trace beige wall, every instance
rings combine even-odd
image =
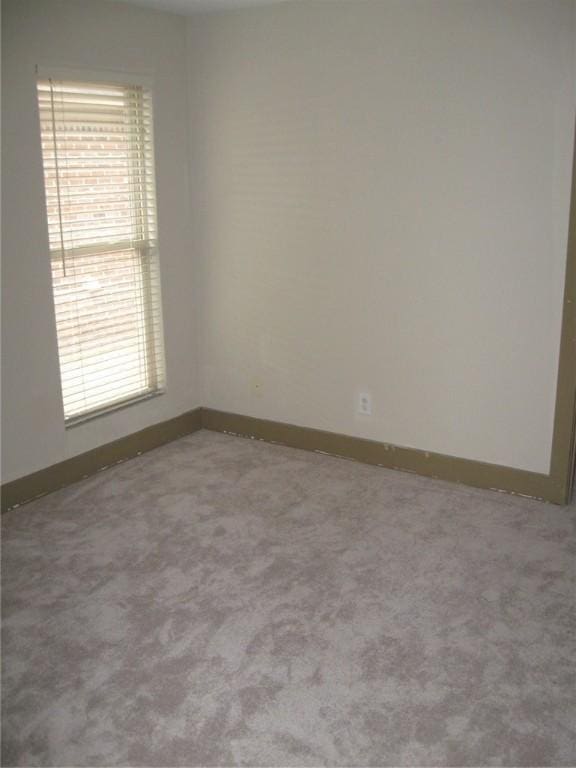
[[[194,17],[186,25],[183,19],[102,0],[3,0],[2,69],[3,213],[2,250],[2,356],[3,482],[11,480],[180,413],[200,404],[449,454],[546,472],[550,456],[566,246],[575,95],[575,4],[569,0],[412,0],[321,1]],[[155,80],[157,182],[168,379],[168,394],[69,430],[63,428],[34,87],[34,64],[152,74]],[[370,419],[355,414],[357,392],[371,392],[374,412]]]
[[[201,283],[203,405],[536,471],[549,472],[566,251],[575,94],[575,4],[569,0],[412,0],[371,0],[343,3],[332,0],[210,15],[188,21],[193,226],[203,253]],[[373,394],[373,417],[355,414],[355,397],[362,389]]]
[[[189,220],[188,133],[186,95],[185,36],[182,19],[101,0],[4,0],[2,7],[2,183],[2,394],[3,482],[11,480],[200,405],[197,377],[194,251],[192,247]],[[164,306],[168,389],[165,395],[65,431],[60,394],[43,191],[42,165],[35,97],[35,68],[36,64],[143,74],[154,77],[157,181],[161,270]]]

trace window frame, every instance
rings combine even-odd
[[[114,245],[114,250],[119,249],[123,244],[139,253],[139,261],[143,272],[151,267],[151,255],[155,260],[154,268],[158,276],[158,303],[153,321],[157,323],[160,342],[160,348],[154,352],[161,358],[154,370],[156,381],[154,388],[69,417],[65,415],[58,328],[52,267],[52,260],[58,251],[50,248],[46,188],[44,173],[44,155],[40,145],[40,156],[42,168],[42,177],[43,213],[45,225],[46,243],[50,266],[50,283],[59,375],[60,399],[65,430],[164,395],[167,390],[167,369],[164,327],[164,310],[162,298],[162,274],[160,234],[160,225],[158,213],[156,134],[155,127],[156,102],[155,97],[156,91],[154,77],[150,74],[139,72],[111,70],[87,70],[45,63],[35,65],[35,86],[40,81],[71,81],[91,85],[141,87],[149,92],[152,106],[151,121],[153,163],[150,172],[153,176],[155,197],[154,202],[156,211],[155,254],[151,252],[149,240],[137,241],[119,242]],[[42,138],[40,127],[40,111],[37,95],[35,102],[37,118],[39,145]],[[77,248],[93,254],[102,246],[96,245]],[[146,323],[149,324],[151,317],[145,317]],[[161,371],[161,382],[157,379]]]

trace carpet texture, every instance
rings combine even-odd
[[[574,507],[558,507],[219,434],[200,432],[6,514],[3,537],[3,766],[572,766],[576,764],[575,570]]]

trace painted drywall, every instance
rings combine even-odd
[[[575,94],[574,3],[569,0],[413,1],[366,0],[289,3],[272,8],[197,16],[187,22],[178,17],[102,0],[4,0],[2,6],[2,215],[2,481],[7,482],[201,405],[465,457],[547,472],[550,457],[566,245]],[[168,386],[164,396],[68,430],[63,427],[34,84],[34,64],[151,74],[155,81],[157,179]],[[372,394],[373,416],[358,416],[355,401],[361,390]]]
[[[550,460],[566,254],[575,97],[575,4],[569,0],[366,0],[320,1],[196,17],[187,21],[193,228],[202,254],[200,279],[203,405],[547,474]],[[372,394],[372,416],[355,412],[359,392]]]
[[[3,482],[7,482],[179,414],[200,405],[197,377],[194,255],[189,227],[188,125],[186,98],[185,31],[179,17],[101,0],[3,0],[2,7],[2,180],[2,402]],[[35,64],[101,71],[129,72],[151,76],[154,81],[156,164],[160,250],[167,371],[167,391],[164,395],[70,429],[64,430],[43,191],[43,177],[35,89]]]
[[[270,5],[281,2],[286,2],[291,0],[116,0],[158,10],[165,11],[187,15],[202,11],[218,11],[232,9],[240,9],[245,7],[265,5]]]

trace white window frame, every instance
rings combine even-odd
[[[43,62],[35,65],[35,82],[40,80],[69,81],[116,86],[135,86],[147,89],[151,93],[152,107],[152,130],[154,157],[152,172],[154,176],[154,186],[157,191],[156,172],[155,114],[156,109],[154,76],[140,72],[109,70],[87,70]],[[162,357],[160,363],[162,370],[162,383],[152,391],[137,395],[118,402],[105,405],[100,408],[66,418],[64,412],[64,400],[62,388],[62,375],[60,369],[60,356],[58,346],[56,351],[59,364],[59,379],[63,418],[65,429],[71,428],[158,397],[166,393],[168,376],[165,351],[164,316],[161,286],[162,282],[161,245],[160,225],[158,219],[158,196],[156,191],[155,199],[157,220],[156,235],[156,267],[159,277],[157,289],[159,296],[156,321],[158,325],[158,332],[162,341],[160,353]],[[48,231],[44,176],[42,175],[42,188],[44,196],[44,216],[46,221],[45,230]],[[53,305],[54,309],[54,292],[51,266],[50,277]],[[54,311],[54,325],[57,337],[56,311]],[[36,108],[38,113],[38,103],[36,99]],[[48,249],[51,258],[53,252]]]

